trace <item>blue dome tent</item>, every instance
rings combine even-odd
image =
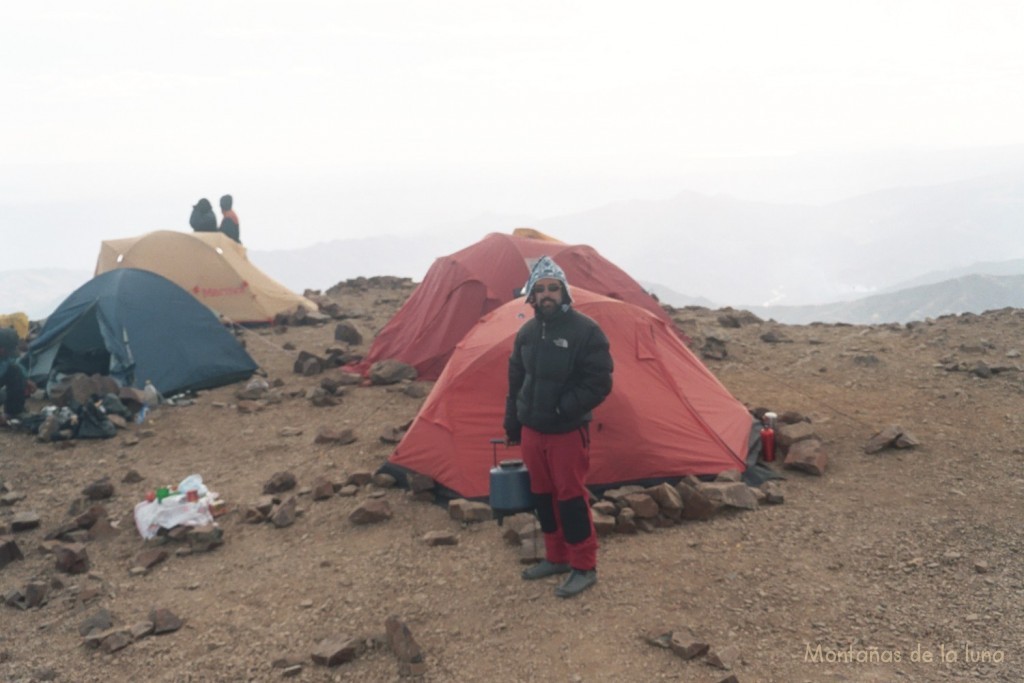
[[[48,318],[38,338],[31,342],[22,363],[26,366],[28,376],[39,384],[46,382],[53,368],[65,373],[83,372],[109,375],[125,386],[142,388],[148,379],[165,395],[219,386],[249,378],[258,366],[212,312],[173,282],[155,273],[134,269],[117,269],[95,277],[70,295]]]

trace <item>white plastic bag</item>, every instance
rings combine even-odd
[[[207,487],[204,485],[201,475],[197,474],[192,474],[181,481],[177,488],[177,492],[184,494],[191,490],[196,490],[200,498],[207,495],[208,491]]]
[[[208,493],[195,502],[188,502],[184,494],[178,494],[165,498],[161,501],[142,501],[135,506],[134,515],[136,526],[142,537],[148,540],[154,538],[161,528],[170,529],[178,525],[199,526],[215,523],[209,506],[213,501],[213,497]]]

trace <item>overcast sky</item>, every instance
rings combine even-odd
[[[166,228],[187,230],[188,212],[198,197],[234,193],[244,241],[252,249],[277,249],[378,232],[409,232],[486,213],[544,216],[588,209],[614,200],[667,197],[686,188],[686,175],[734,159],[777,159],[806,154],[849,154],[898,149],[934,149],[1024,144],[1024,4],[1015,0],[789,0],[506,2],[183,0],[169,1],[50,0],[5,5],[0,31],[0,207],[16,207],[15,215],[47,215],[53,204],[73,205],[78,215],[35,224],[31,244],[11,217],[0,227],[8,244],[0,269],[42,266],[38,243],[64,240],[91,269],[100,240]]]

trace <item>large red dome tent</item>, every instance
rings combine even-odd
[[[390,321],[379,332],[364,359],[351,369],[365,373],[374,362],[387,359],[396,359],[415,367],[420,379],[437,380],[457,344],[481,316],[512,300],[524,285],[536,260],[545,255],[552,257],[564,271],[569,284],[637,305],[645,309],[674,329],[667,315],[655,299],[632,278],[589,246],[566,244],[531,230],[517,230],[515,234],[491,233],[478,242],[452,254],[436,259],[418,287]]]
[[[613,390],[604,403],[595,410],[591,426],[592,446],[588,485],[598,490],[614,485],[676,479],[688,475],[713,475],[728,469],[744,470],[754,417],[687,348],[660,317],[638,307],[574,287],[569,277],[574,308],[596,320],[609,338],[614,363]],[[507,387],[507,370],[515,333],[534,311],[521,297],[492,311],[464,336],[408,431],[383,468],[403,476],[410,471],[426,475],[456,495],[469,498],[486,498],[493,458],[490,439],[503,437],[502,423]],[[499,446],[499,459],[519,458],[518,447]]]

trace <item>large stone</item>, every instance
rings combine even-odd
[[[207,552],[223,544],[223,529],[215,524],[207,524],[189,528],[185,536],[188,545],[192,552]]]
[[[150,621],[144,620],[135,623],[130,628],[130,632],[135,641],[154,633],[154,624]]]
[[[266,408],[266,401],[239,400],[236,406],[237,411],[241,414],[254,414],[260,412]]]
[[[517,546],[529,539],[542,535],[538,519],[534,515],[527,513],[518,513],[503,518],[502,522],[505,529],[503,533],[503,538],[512,545]]]
[[[322,372],[324,367],[324,359],[306,351],[301,351],[293,366],[293,372],[305,376],[310,376],[318,374]]]
[[[545,559],[545,548],[543,542],[536,540],[528,540],[521,543],[519,547],[519,560],[521,564],[534,564]]]
[[[341,341],[354,346],[358,346],[362,344],[364,338],[362,333],[358,327],[350,321],[346,320],[337,324],[334,333],[334,340]]]
[[[41,518],[39,514],[33,511],[25,511],[14,514],[10,521],[10,528],[12,532],[19,532],[32,530],[38,528],[41,523]]]
[[[316,407],[331,407],[341,405],[342,401],[342,397],[331,392],[321,387],[315,387],[309,397],[310,403]]]
[[[399,662],[399,676],[413,676],[423,675],[426,671],[426,665],[422,650],[414,638],[408,626],[396,616],[392,615],[387,618],[385,623],[387,640],[389,647]]]
[[[373,481],[373,472],[366,470],[360,470],[351,473],[346,479],[343,485],[352,485],[360,487],[365,486]]]
[[[86,573],[90,567],[90,563],[86,547],[80,543],[70,543],[68,544],[56,544],[53,549],[55,560],[55,566],[58,571],[70,574],[79,574]]]
[[[324,475],[318,475],[314,480],[311,493],[312,499],[317,501],[329,499],[334,496],[335,492],[334,482]]]
[[[337,430],[326,427],[320,427],[318,431],[313,443],[320,444],[329,444],[346,445],[355,442],[357,438],[353,430],[348,428]]]
[[[153,625],[153,634],[156,635],[173,632],[179,630],[183,625],[184,621],[170,610],[165,608],[154,608],[149,612],[148,619]]]
[[[84,637],[95,631],[104,631],[113,627],[113,618],[111,613],[106,609],[100,609],[92,614],[80,623],[78,629],[80,635]]]
[[[422,537],[424,542],[429,546],[453,546],[458,544],[458,535],[450,531],[429,531]]]
[[[345,636],[338,636],[323,640],[318,643],[311,654],[312,661],[318,665],[332,667],[354,660],[360,652],[363,646],[363,641],[359,639]]]
[[[724,482],[737,482],[742,480],[742,473],[737,469],[729,469],[718,473],[715,478],[715,481]]]
[[[150,548],[139,553],[135,558],[131,567],[138,567],[147,571],[156,565],[166,560],[168,556],[167,552],[160,548]]]
[[[740,661],[740,652],[738,647],[734,645],[728,645],[723,647],[710,649],[707,654],[706,661],[708,665],[727,671],[733,669]]]
[[[814,475],[820,476],[824,473],[828,459],[827,455],[821,442],[816,439],[808,439],[796,443],[790,448],[783,462],[785,468],[801,471]]]
[[[273,510],[269,516],[270,521],[276,528],[283,528],[293,525],[298,515],[297,506],[297,498],[294,496],[290,496],[283,501]]]
[[[775,505],[784,503],[784,494],[781,483],[776,480],[770,480],[765,482],[760,486],[760,490],[765,494],[764,502],[770,505]]]
[[[683,502],[682,518],[688,520],[707,520],[714,516],[720,506],[705,494],[688,482],[684,480],[678,483],[675,487]]]
[[[387,500],[378,498],[376,499],[370,499],[365,501],[350,513],[348,518],[351,523],[359,525],[377,523],[389,520],[392,516],[392,510]]]
[[[813,425],[807,422],[800,422],[795,424],[778,424],[775,430],[775,439],[776,447],[781,454],[785,455],[793,444],[803,440],[814,438],[819,438]]]
[[[465,523],[473,523],[487,521],[493,519],[493,511],[487,504],[463,499],[455,499],[450,501],[448,506],[449,516],[453,519]]]
[[[636,534],[639,530],[635,513],[632,508],[623,508],[616,518],[615,532],[622,534]]]
[[[114,486],[107,476],[86,486],[82,491],[83,495],[88,499],[93,501],[100,500],[105,500],[111,498],[114,493]]]
[[[371,383],[375,385],[385,385],[394,384],[403,380],[415,380],[418,374],[415,368],[410,365],[394,359],[386,359],[372,364],[368,374]]]
[[[272,494],[279,493],[293,489],[296,485],[296,478],[291,472],[285,471],[274,473],[268,482],[264,484],[263,491],[264,494]]]
[[[657,517],[659,512],[659,507],[657,502],[649,494],[640,492],[626,495],[623,499],[624,503],[635,512],[637,518],[642,519],[653,519]]]
[[[610,489],[604,492],[604,498],[613,502],[620,507],[627,505],[624,500],[627,495],[644,491],[643,487],[636,485],[628,485],[614,489]]]
[[[713,502],[719,505],[741,509],[752,510],[757,509],[758,505],[757,499],[747,485],[741,482],[709,482],[700,484],[699,491]]]
[[[0,506],[12,506],[23,500],[27,497],[26,493],[15,491],[7,491],[0,495]]]
[[[608,515],[592,510],[593,525],[598,536],[604,536],[614,532],[616,524],[616,517]]]
[[[13,537],[7,536],[0,536],[0,569],[2,569],[8,564],[14,561],[23,560],[24,556]]]
[[[675,488],[665,482],[656,486],[648,488],[645,492],[655,501],[662,512],[682,511],[683,507],[683,501],[681,496]]]
[[[864,451],[869,454],[876,453],[889,447],[902,448],[910,448],[920,444],[919,440],[911,434],[905,430],[898,424],[894,424],[884,428],[872,436],[864,446]]]
[[[44,581],[29,581],[25,586],[23,591],[26,608],[40,607],[47,602],[49,596],[50,586],[48,582]]]
[[[104,652],[110,653],[122,648],[130,643],[130,633],[123,627],[110,627],[106,629],[95,629],[85,635],[83,639],[83,643],[87,648],[96,649],[102,648]],[[104,645],[109,638],[110,645]]]
[[[703,655],[707,653],[711,646],[702,639],[697,637],[689,628],[673,630],[669,645],[670,648],[675,655],[685,660],[690,660]]]

